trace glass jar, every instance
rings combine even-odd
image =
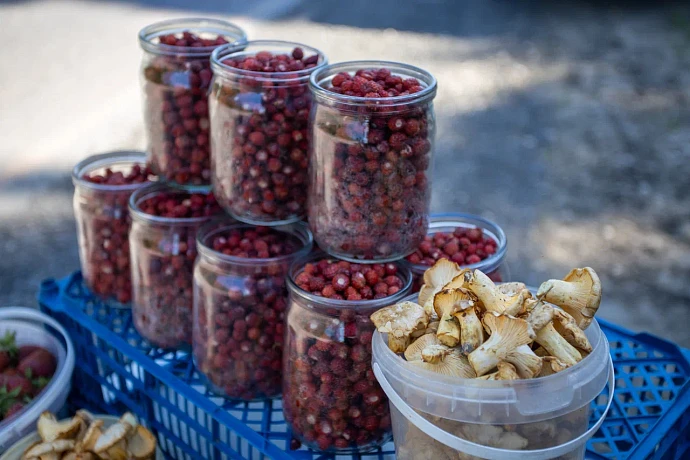
[[[214,77],[209,98],[212,137],[211,141],[213,188],[220,204],[238,220],[249,223],[277,225],[301,220],[306,214],[309,142],[307,133],[311,103],[311,95],[308,89],[308,80],[311,73],[326,63],[326,57],[318,50],[298,43],[260,40],[249,42],[239,53],[236,47],[226,46],[214,50],[211,62]],[[254,64],[257,69],[264,65],[270,70],[244,70]],[[280,54],[284,64],[269,64]],[[276,66],[286,71],[272,71]]]
[[[411,253],[421,242],[427,229],[431,190],[432,154],[435,130],[435,119],[432,101],[436,93],[436,79],[426,71],[406,64],[378,61],[360,61],[329,65],[314,72],[309,81],[314,100],[310,121],[311,140],[308,218],[317,245],[333,256],[347,260],[395,261]],[[370,68],[368,75],[392,81],[413,81],[418,83],[414,93],[390,97],[358,97],[331,91],[335,81],[340,84],[345,73],[350,74]]]
[[[154,172],[167,181],[190,187],[210,187],[211,181],[210,159],[209,118],[207,95],[211,80],[210,57],[213,50],[221,45],[230,43],[240,47],[246,40],[246,33],[235,25],[225,21],[210,19],[176,19],[159,22],[146,27],[139,32],[139,41],[144,53],[141,69],[144,117],[148,140],[149,161]]]
[[[147,184],[146,154],[142,152],[122,151],[91,156],[76,165],[73,170],[72,177],[75,188],[73,203],[77,229],[81,267],[85,283],[92,293],[105,300],[111,301],[113,306],[124,307],[130,302],[132,294],[128,235],[131,221],[128,210],[128,203],[131,193]],[[104,180],[106,176],[110,179],[114,176],[118,180]]]
[[[307,263],[324,258],[324,254],[315,253],[308,258],[296,261],[291,268],[288,283],[289,298],[285,350],[283,364],[283,407],[285,419],[291,427],[293,436],[312,448],[340,453],[362,452],[375,448],[390,439],[391,427],[388,402],[371,369],[371,341],[375,327],[369,318],[372,313],[385,306],[398,302],[407,296],[411,287],[411,277],[408,269],[396,262],[395,266],[403,287],[395,294],[379,299],[353,301],[331,299],[313,294],[299,287],[296,281]]]
[[[476,215],[461,213],[442,213],[431,215],[427,235],[423,244],[428,247],[419,246],[415,252],[407,257],[403,262],[410,268],[413,279],[413,285],[412,292],[418,292],[422,285],[424,272],[440,258],[450,259],[457,263],[463,268],[477,269],[488,275],[495,282],[510,282],[510,273],[505,260],[507,249],[507,238],[505,233],[499,225],[491,221]],[[467,241],[461,240],[467,236],[456,233],[460,238],[453,238],[452,247],[443,248],[436,244],[433,237],[438,234],[450,237],[458,229],[466,230],[477,229],[482,232],[476,235],[470,234]],[[492,240],[495,244],[491,254],[487,254],[483,244],[487,239]],[[474,260],[469,257],[475,254]],[[452,242],[448,240],[442,243]]]
[[[132,265],[132,277],[133,295],[132,308],[134,326],[141,335],[157,346],[164,348],[175,348],[184,347],[192,343],[193,307],[193,267],[197,255],[196,234],[201,225],[208,221],[212,216],[187,217],[181,218],[156,216],[143,211],[141,206],[149,199],[164,196],[178,196],[183,200],[204,196],[199,194],[191,195],[186,191],[169,187],[164,184],[154,184],[140,189],[131,196],[129,208],[132,219],[132,226],[129,239]],[[216,216],[221,210],[215,207]]]
[[[210,389],[217,394],[247,401],[275,397],[281,393],[284,322],[287,300],[286,276],[291,263],[297,258],[307,255],[312,250],[312,236],[306,224],[301,222],[270,228],[253,226],[225,220],[221,222],[211,221],[199,230],[197,241],[199,253],[194,272],[194,314],[193,351],[196,367],[207,378]],[[264,257],[252,252],[235,255],[227,248],[245,246],[245,241],[249,248],[272,247],[271,257]]]

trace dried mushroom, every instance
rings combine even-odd
[[[32,446],[26,451],[24,453],[22,458],[29,459],[27,458],[39,457],[55,453],[60,453],[68,451],[74,448],[75,444],[73,440],[62,439],[58,440],[41,442]]]
[[[560,307],[572,316],[583,331],[591,324],[594,316],[600,305],[602,292],[601,283],[597,274],[592,268],[586,267],[574,269],[561,280],[552,279],[542,283],[537,293],[537,297],[542,297],[547,301]]]
[[[452,347],[456,346],[460,342],[461,328],[456,319],[455,315],[467,309],[472,308],[476,305],[478,301],[475,295],[471,292],[462,288],[449,290],[445,289],[435,294],[433,302],[434,310],[440,319],[437,334],[439,341],[445,345]]]
[[[483,323],[490,330],[491,334],[489,338],[478,348],[468,355],[468,359],[478,376],[484,375],[496,366],[500,360],[504,359],[507,354],[519,346],[528,344],[532,341],[529,332],[529,326],[525,320],[504,315],[497,315],[492,313],[488,313],[484,316]]]
[[[404,352],[410,342],[410,336],[413,332],[427,328],[428,322],[428,318],[423,308],[419,305],[413,302],[406,301],[382,309],[377,311],[371,315],[371,319],[377,328],[379,332],[388,334],[388,344],[392,351],[396,353],[400,353]]]
[[[156,445],[156,439],[150,431],[138,423],[137,419],[130,413],[124,414],[119,421],[103,431],[104,421],[99,419],[85,411],[79,411],[71,420],[57,421],[52,413],[46,412],[42,414],[37,424],[40,441],[33,444],[24,453],[21,459],[32,460],[150,460],[155,457]]]
[[[72,438],[77,435],[81,426],[81,419],[77,417],[61,422],[57,421],[55,417],[52,413],[46,411],[41,414],[37,423],[37,430],[41,439],[47,442],[63,439]]]

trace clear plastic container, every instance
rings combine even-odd
[[[189,18],[163,21],[145,27],[139,34],[140,45],[144,51],[140,77],[143,96],[144,119],[147,133],[149,158],[152,169],[164,180],[190,187],[209,188],[211,183],[209,130],[210,126],[207,95],[211,80],[210,57],[214,49],[227,42],[239,46],[246,42],[246,33],[234,24],[222,20]],[[182,38],[184,33],[191,33],[202,39],[211,40],[222,37],[216,44],[207,43],[203,46],[177,46],[164,41],[171,35]]]
[[[34,345],[47,349],[57,360],[56,370],[49,384],[44,388],[40,394],[17,415],[0,423],[0,453],[11,446],[19,439],[35,430],[37,420],[42,412],[47,411],[56,413],[62,409],[65,404],[71,388],[71,380],[75,362],[75,352],[67,331],[56,321],[50,317],[32,308],[20,307],[0,307],[0,336],[4,336],[6,332],[12,331],[16,333],[17,346]]]
[[[313,73],[310,79],[310,89],[314,97],[310,125],[311,140],[308,218],[317,245],[332,256],[351,261],[395,261],[413,252],[423,239],[427,228],[431,191],[432,156],[435,130],[435,118],[432,101],[436,93],[436,81],[432,75],[422,69],[399,63],[379,61],[359,61],[329,65]],[[423,87],[421,91],[408,95],[375,98],[350,96],[327,90],[335,77],[342,72],[352,73],[364,69],[387,69],[395,76],[418,79]]]
[[[278,225],[302,220],[306,213],[309,141],[307,130],[311,105],[311,95],[308,89],[308,79],[312,72],[327,63],[325,56],[317,49],[297,43],[278,41],[259,40],[248,42],[241,52],[231,45],[219,48],[212,54],[212,68],[214,75],[209,101],[211,115],[212,141],[211,145],[212,157],[213,187],[220,204],[239,221],[261,225]],[[276,72],[251,71],[237,68],[225,63],[229,60],[237,62],[268,52],[274,55],[292,55],[294,48],[300,48],[312,67],[294,71]]]
[[[533,460],[555,458],[576,460],[584,458],[585,442],[596,432],[607,413],[603,411],[594,427],[588,429],[591,412],[590,403],[601,394],[608,381],[610,405],[614,388],[613,368],[607,340],[595,320],[585,332],[594,350],[575,366],[553,375],[533,379],[509,381],[491,381],[450,377],[414,367],[388,348],[386,337],[376,332],[373,338],[373,367],[377,378],[391,401],[391,411],[397,458],[402,459],[528,459]],[[416,296],[410,296],[407,300],[416,301]]]
[[[438,233],[451,233],[458,228],[472,229],[476,228],[481,229],[483,237],[491,239],[497,243],[495,252],[479,262],[473,263],[464,263],[458,262],[460,266],[464,268],[477,269],[488,275],[493,281],[498,283],[510,281],[510,272],[505,260],[507,252],[507,238],[505,233],[499,225],[489,220],[476,215],[460,213],[431,214],[427,236],[432,236]],[[403,261],[410,268],[413,278],[413,287],[412,292],[418,292],[423,282],[423,274],[433,263],[430,259],[422,263],[413,263],[409,259],[416,255],[417,250]],[[462,252],[462,245],[458,249]],[[476,243],[473,251],[476,251]],[[448,258],[442,256],[438,258]]]
[[[134,191],[147,184],[147,182],[112,185],[91,182],[84,177],[94,174],[101,174],[106,168],[128,174],[134,166],[145,168],[147,156],[142,152],[123,151],[91,156],[75,166],[72,177],[75,188],[73,203],[76,222],[82,273],[87,286],[96,295],[107,300],[113,300],[112,306],[124,306],[131,301],[131,274],[128,236],[131,222],[128,210],[129,198]]]
[[[185,191],[171,188],[163,184],[154,184],[140,189],[131,196],[129,209],[132,217],[132,225],[129,238],[131,255],[133,296],[132,309],[134,326],[141,335],[157,346],[165,348],[176,348],[190,345],[192,341],[193,309],[193,273],[194,263],[197,256],[196,236],[198,229],[211,217],[176,218],[155,216],[142,211],[139,204],[157,195],[166,194],[188,194]]]
[[[411,287],[411,278],[408,270],[398,264],[398,273],[404,284],[398,293],[381,299],[357,301],[337,300],[315,295],[299,288],[295,281],[306,263],[325,258],[322,252],[293,263],[288,281],[289,301],[284,359],[283,408],[286,421],[291,426],[293,435],[308,446],[320,450],[340,453],[368,451],[390,440],[391,430],[388,403],[371,370],[371,339],[375,328],[369,317],[374,311],[407,297]]]
[[[222,222],[211,221],[199,230],[197,244],[199,252],[194,273],[194,310],[193,353],[197,369],[205,375],[212,391],[218,394],[248,401],[275,397],[281,393],[284,322],[288,301],[286,278],[289,267],[295,259],[306,255],[312,250],[312,236],[306,224],[301,222],[282,226],[259,229],[249,225],[226,220]],[[241,257],[221,252],[222,244],[234,238],[240,246],[242,237],[251,245],[264,245],[271,238],[271,245],[281,245],[274,253],[286,252],[276,257],[255,258]],[[248,234],[256,238],[249,241]]]

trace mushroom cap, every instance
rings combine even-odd
[[[493,373],[478,377],[478,379],[487,380],[516,380],[520,378],[515,367],[511,364],[503,361],[499,361],[497,365],[497,371]]]
[[[138,425],[135,430],[134,434],[129,437],[127,445],[129,453],[135,460],[146,460],[154,455],[156,447],[156,439],[151,432],[142,425]]]
[[[101,420],[94,420],[89,426],[84,437],[82,441],[82,446],[83,450],[93,451],[98,440],[103,433],[102,428],[105,423]]]
[[[414,340],[424,335],[433,333],[434,334],[436,333],[439,327],[440,322],[437,320],[435,321],[430,321],[426,328],[415,331],[411,333],[410,338]]]
[[[23,458],[39,457],[53,453],[61,453],[73,449],[76,443],[73,440],[62,439],[35,444],[23,453]]]
[[[588,353],[592,351],[592,346],[582,329],[578,326],[574,318],[563,310],[558,309],[554,309],[554,318],[553,325],[560,335],[573,346]]]
[[[125,440],[132,428],[128,423],[117,422],[106,429],[98,439],[95,444],[93,450],[97,453],[108,451],[114,446],[115,446],[121,441]],[[112,456],[111,452],[107,453]]]
[[[452,377],[469,378],[474,378],[476,375],[466,358],[457,349],[451,349],[450,353],[445,356],[437,363],[429,363],[421,360],[408,362],[412,365],[429,371]]]
[[[519,282],[508,282],[497,285],[497,290],[502,293],[510,297],[512,297],[518,294],[522,291],[527,289],[525,283]]]
[[[475,294],[481,302],[485,310],[487,311],[514,316],[520,313],[524,310],[524,304],[525,300],[532,296],[528,289],[519,289],[523,283],[507,283],[507,287],[498,286],[485,274],[479,270],[474,270],[471,275],[467,277],[466,288]]]
[[[554,374],[560,372],[564,370],[570,366],[565,363],[557,358],[552,356],[545,356],[541,358],[542,362],[542,368],[537,377],[542,377]]]
[[[409,336],[413,331],[425,328],[428,324],[428,318],[423,308],[418,304],[408,301],[400,303],[383,308],[375,312],[371,315],[371,319],[377,328],[379,332],[392,334],[396,337],[400,338]]]
[[[444,289],[435,294],[433,301],[434,310],[439,317],[446,315],[450,315],[475,306],[478,302],[477,298],[472,292],[467,289],[461,288],[455,289]]]
[[[430,345],[424,348],[421,353],[422,361],[429,363],[437,363],[441,361],[446,356],[452,352],[452,348],[446,346],[442,344],[438,344],[436,345]]]
[[[421,288],[418,297],[418,302],[426,308],[429,300],[448,283],[452,281],[456,276],[462,273],[462,269],[455,263],[447,259],[439,259],[433,266],[426,270],[423,276],[424,283]]]
[[[584,330],[590,325],[594,316],[600,305],[602,292],[601,282],[595,271],[589,267],[572,269],[562,280],[549,280],[542,283],[536,295],[560,307],[573,316],[579,327]]]
[[[58,421],[53,414],[45,410],[40,416],[37,423],[37,430],[41,439],[45,442],[49,442],[61,439],[71,438],[77,435],[81,427],[82,419],[79,417],[73,417],[70,419],[63,421]]]
[[[422,350],[428,346],[433,345],[439,345],[440,343],[435,333],[429,333],[420,337],[408,346],[404,353],[405,359],[408,361],[416,361],[422,359]]]
[[[554,313],[554,309],[551,305],[544,302],[543,300],[527,299],[525,305],[527,313],[522,316],[528,323],[530,327],[530,332],[532,336],[536,336],[536,333],[553,320]]]

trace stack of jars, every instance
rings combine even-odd
[[[433,102],[436,92],[436,79],[423,69],[395,62],[361,61],[328,65],[323,53],[304,44],[275,41],[247,41],[244,32],[230,23],[212,20],[174,20],[143,28],[139,38],[145,53],[142,72],[149,172],[141,155],[113,180],[112,165],[99,163],[105,172],[91,181],[80,168],[75,175],[83,270],[88,287],[95,293],[125,303],[132,297],[133,322],[139,333],[159,348],[191,348],[195,364],[215,394],[246,401],[283,396],[284,412],[296,441],[322,451],[359,452],[377,447],[392,437],[388,403],[371,370],[372,312],[402,299],[418,288],[420,274],[442,256],[464,265],[483,269],[499,280],[506,247],[505,235],[495,224],[471,215],[430,216],[432,154],[435,130]],[[89,196],[105,186],[117,208],[106,207]],[[100,211],[106,215],[106,224],[91,222]]]

